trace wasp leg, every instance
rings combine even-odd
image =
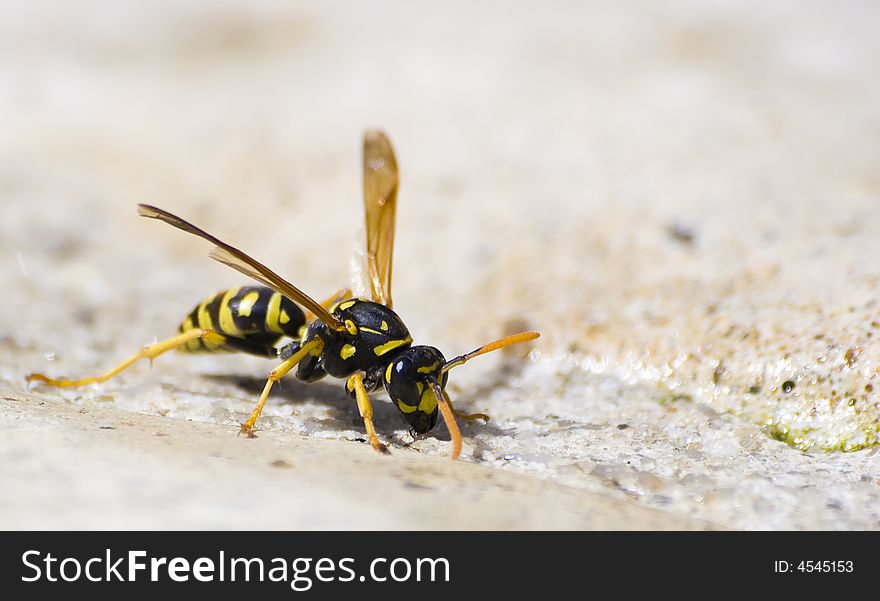
[[[352,297],[352,292],[349,288],[344,288],[339,290],[331,296],[326,299],[321,303],[328,311],[336,304],[348,299]]]
[[[301,360],[297,368],[296,378],[303,382],[310,383],[318,381],[327,375],[324,369],[320,352],[313,352]],[[300,348],[300,342],[293,342],[280,350],[279,356],[283,359],[290,356]]]
[[[363,375],[358,372],[349,378],[346,385],[348,389],[355,391],[357,403],[360,414],[364,421],[365,428],[371,445],[374,449],[382,453],[389,453],[387,447],[379,442],[372,419],[373,415],[372,407],[363,380]]]
[[[107,373],[94,377],[77,380],[54,379],[38,373],[29,374],[25,379],[29,382],[37,381],[51,386],[62,387],[76,387],[96,383],[101,383],[113,377],[140,359],[146,358],[151,361],[163,353],[179,348],[194,340],[198,340],[218,346],[222,345],[226,341],[226,337],[214,330],[192,329],[173,338],[143,347],[140,352],[129,358]]]
[[[444,390],[444,396],[446,401],[454,416],[468,421],[477,420],[481,420],[488,423],[490,420],[490,416],[483,413],[477,413],[469,414],[461,412],[455,409],[453,404],[448,394]]]
[[[252,412],[248,419],[241,425],[240,432],[253,437],[253,430],[255,423],[264,407],[269,394],[274,384],[278,381],[307,356],[323,347],[323,340],[318,337],[303,345],[294,353],[269,373],[268,379],[257,405]]]
[[[352,290],[345,288],[343,288],[324,300],[320,304],[329,311],[337,304],[352,297]],[[308,311],[305,315],[307,323],[315,319],[316,315]]]

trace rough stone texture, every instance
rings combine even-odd
[[[880,193],[880,9],[870,2],[514,3],[307,3],[91,2],[0,6],[0,276],[8,309],[0,314],[0,471],[5,527],[243,527],[251,487],[264,487],[280,526],[424,528],[702,528],[877,528],[880,524],[877,349],[880,238],[873,233]],[[311,439],[362,440],[363,428],[337,381],[304,386],[287,380],[269,405],[257,441],[235,438],[235,424],[248,414],[269,364],[252,357],[166,357],[99,387],[62,391],[25,387],[21,376],[34,370],[78,376],[105,369],[152,339],[166,337],[199,299],[243,279],[204,257],[207,244],[134,215],[135,202],[149,202],[176,211],[252,253],[319,298],[348,283],[361,238],[359,138],[366,127],[383,127],[393,138],[403,174],[395,262],[395,306],[417,338],[453,355],[518,328],[537,328],[544,334],[532,347],[478,360],[455,371],[450,389],[461,408],[491,413],[490,424],[463,423],[465,462],[451,465],[446,430],[414,443],[391,405],[376,401],[377,427],[395,451],[390,458],[371,457],[364,445]],[[473,516],[437,513],[415,517],[393,509],[419,498],[402,474],[473,509]],[[536,513],[524,523],[490,509],[508,490]],[[365,482],[377,482],[367,525],[347,506]],[[145,476],[159,501],[136,504]],[[205,499],[213,502],[209,515],[195,510]]]
[[[443,461],[408,452],[387,460],[368,447],[266,433],[247,444],[234,444],[226,431],[202,424],[122,412],[111,408],[86,409],[37,401],[34,397],[14,401],[2,400],[3,429],[14,426],[0,453],[12,482],[21,482],[16,495],[0,497],[4,527],[156,529],[206,528],[217,529],[563,529],[695,529],[711,525],[602,495],[484,467]],[[63,500],[67,510],[58,511],[58,497],[45,493],[51,490]],[[40,447],[39,455],[21,450]]]

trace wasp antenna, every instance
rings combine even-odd
[[[443,391],[437,380],[429,377],[428,382],[437,399],[439,409],[447,426],[453,445],[453,449],[451,457],[454,460],[460,456],[462,445],[462,441],[461,434],[456,421],[452,407],[447,401]]]
[[[476,357],[512,345],[533,340],[539,337],[540,333],[533,331],[529,331],[516,334],[497,340],[482,346],[469,353],[457,357],[449,361],[443,365],[440,371],[441,375],[447,372],[453,368],[459,366]]]

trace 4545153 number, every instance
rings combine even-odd
[[[805,560],[795,563],[782,560],[778,560],[774,562],[774,573],[796,572],[811,573],[850,573],[854,571],[854,563],[850,560],[840,560],[836,561],[828,560],[821,560],[817,561]]]

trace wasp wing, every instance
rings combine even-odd
[[[380,131],[367,131],[364,136],[363,156],[364,200],[367,237],[367,270],[371,285],[373,301],[392,308],[391,285],[397,194],[399,180],[397,163],[392,146],[386,135]]]
[[[177,216],[154,206],[138,204],[138,212],[141,216],[162,221],[177,228],[210,241],[217,247],[209,254],[212,258],[264,284],[305,307],[331,328],[341,330],[344,326],[316,301],[261,263],[241,251]]]

